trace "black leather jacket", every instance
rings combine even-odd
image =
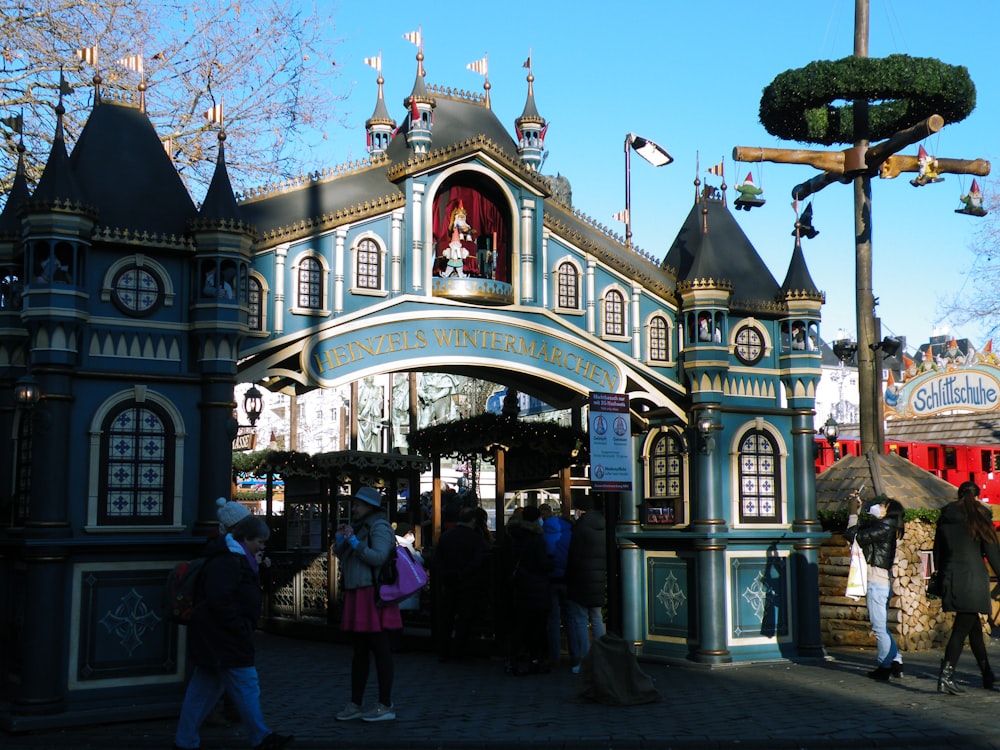
[[[847,528],[844,535],[848,542],[852,542],[856,539],[861,548],[868,563],[875,567],[891,570],[894,561],[897,539],[897,528],[895,524],[886,519],[872,521],[862,526],[854,525]]]

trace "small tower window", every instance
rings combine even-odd
[[[134,316],[143,316],[152,313],[162,301],[163,297],[162,283],[158,277],[146,267],[140,267],[135,264],[130,264],[116,274],[112,283],[112,298],[116,306],[125,313]]]
[[[248,282],[248,327],[250,331],[259,332],[263,330],[263,306],[264,296],[262,284],[259,279],[251,276]]]

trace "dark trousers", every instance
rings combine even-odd
[[[473,623],[478,606],[479,596],[474,586],[458,584],[443,583],[439,589],[437,605],[438,609],[437,648],[439,657],[443,659],[462,658],[468,655]]]
[[[362,705],[370,668],[371,657],[374,656],[378,685],[378,702],[386,706],[392,706],[391,694],[394,675],[394,667],[392,657],[390,631],[352,633],[351,640],[353,650],[351,680],[351,701],[358,705]]]

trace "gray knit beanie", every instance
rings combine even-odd
[[[218,520],[227,531],[231,530],[237,523],[251,514],[248,508],[240,503],[233,501],[227,501],[224,497],[219,497],[216,501],[217,509],[217,516]]]

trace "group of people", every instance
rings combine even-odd
[[[979,487],[973,482],[965,482],[959,486],[956,500],[942,508],[937,524],[933,550],[934,568],[941,584],[940,594],[943,611],[956,613],[940,666],[937,691],[956,696],[965,692],[954,681],[955,669],[967,640],[977,662],[981,675],[983,688],[990,691],[996,690],[996,679],[988,660],[981,617],[991,613],[990,575],[984,560],[1000,575],[1000,545],[990,512],[979,499]],[[868,506],[868,520],[860,522],[861,500],[856,491],[849,499],[846,537],[849,542],[857,541],[867,562],[868,579],[866,600],[870,623],[876,639],[876,667],[867,675],[878,682],[903,677],[903,662],[898,646],[888,627],[889,602],[892,595],[892,569],[898,540],[902,538],[905,526],[903,505],[893,498]]]
[[[515,675],[543,673],[558,665],[561,658],[562,629],[566,632],[567,648],[574,672],[578,672],[580,663],[589,650],[592,636],[595,640],[605,634],[602,610],[605,603],[607,583],[605,519],[589,498],[576,506],[580,516],[574,522],[553,512],[549,505],[528,506],[512,517],[507,527],[506,570],[510,571],[510,598],[512,621],[509,628],[508,670]]]

